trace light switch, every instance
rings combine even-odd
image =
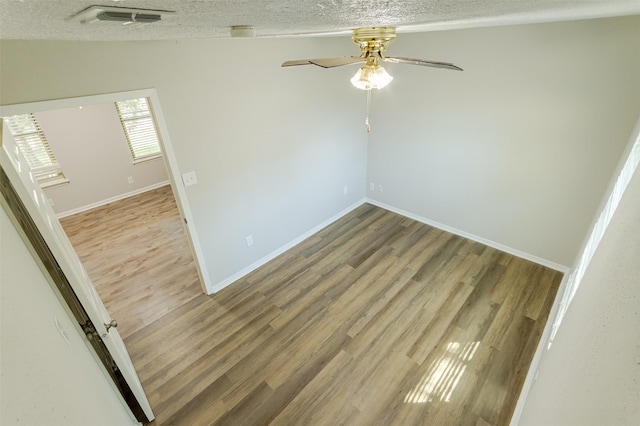
[[[189,172],[185,173],[182,176],[183,182],[185,187],[187,187],[198,183],[196,175],[194,171]]]

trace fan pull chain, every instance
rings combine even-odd
[[[368,90],[367,91],[367,109],[365,123],[366,128],[368,133],[370,133],[371,129],[371,127],[369,121],[370,108],[371,100],[371,94],[372,90],[370,89]]]

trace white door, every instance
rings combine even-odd
[[[41,188],[32,177],[26,162],[5,136],[4,144],[0,147],[0,164],[4,170],[53,255],[87,313],[97,332],[100,336],[136,399],[149,421],[155,418],[125,346],[116,328],[107,329],[107,325],[112,321],[86,272],[49,204],[45,195]]]

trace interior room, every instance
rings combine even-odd
[[[404,6],[356,1],[275,2],[165,1],[107,1],[108,6],[126,8],[163,9],[160,21],[127,25],[94,18],[84,21],[75,14],[93,5],[87,1],[0,0],[0,110],[2,116],[30,112],[41,114],[43,127],[54,128],[62,110],[79,118],[99,107],[143,92],[154,112],[164,156],[160,162],[133,166],[121,175],[134,177],[135,186],[123,179],[113,191],[97,181],[64,195],[65,185],[43,190],[48,198],[59,198],[52,206],[36,206],[59,218],[161,185],[171,185],[199,275],[202,299],[225,303],[273,291],[268,272],[329,236],[340,241],[370,216],[390,218],[396,229],[430,228],[424,234],[448,232],[461,253],[499,253],[558,274],[557,294],[549,300],[549,309],[508,418],[499,424],[543,425],[634,424],[640,414],[639,324],[640,192],[637,166],[640,123],[640,6],[636,0],[490,2],[407,2]],[[3,201],[1,244],[2,348],[2,424],[140,424],[94,354],[82,328],[74,320],[31,250],[19,225]],[[360,65],[325,68],[313,65],[281,67],[285,61],[360,55],[351,32],[354,28],[394,27],[398,35],[384,53],[390,58],[411,58],[455,64],[464,71],[389,61],[382,64],[394,80],[382,89],[360,90],[349,82]],[[28,183],[13,169],[6,126],[3,130],[2,168],[30,207]],[[589,243],[612,194],[620,200],[595,244]],[[140,342],[124,341],[132,354],[160,327],[161,319],[139,333]],[[368,245],[355,243],[347,261],[352,266]],[[221,403],[209,401],[209,413],[229,414]],[[269,389],[257,387],[246,393],[260,401]],[[478,408],[478,424],[497,424]],[[193,171],[198,182],[186,187],[182,178]],[[622,190],[616,185],[623,170],[630,170]],[[194,397],[180,407],[208,404]],[[353,424],[363,424],[362,409],[351,418]],[[46,242],[56,225],[41,231]],[[182,309],[205,310],[193,301]],[[71,135],[71,126],[60,126],[61,135]],[[309,417],[319,425],[331,417]],[[294,282],[282,287],[301,292]],[[414,424],[429,424],[428,414]],[[43,363],[43,343],[50,359]],[[203,416],[192,423],[210,424]],[[69,177],[73,185],[88,181]],[[347,417],[332,420],[349,424]],[[365,407],[364,398],[353,406]]]

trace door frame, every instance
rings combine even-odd
[[[92,322],[91,317],[78,297],[61,266],[52,252],[39,229],[5,171],[4,167],[0,163],[0,203],[49,283],[68,315],[78,326],[78,333],[87,335],[86,345],[91,348],[96,361],[104,367],[104,371],[109,379],[115,392],[120,395],[120,399],[129,410],[132,419],[139,423],[150,423],[153,418],[153,413],[145,409],[138,399],[108,348]]]
[[[20,151],[14,146],[10,150],[0,136],[0,203],[17,229],[70,318],[77,324],[78,333],[86,335],[85,342],[98,363],[101,364],[114,389],[124,403],[133,419],[140,421],[149,422],[155,417],[123,341],[115,328],[110,332],[112,321],[54,213],[47,201],[45,194],[29,169]],[[0,132],[4,129],[0,120]]]
[[[214,287],[209,275],[200,242],[197,234],[195,225],[173,148],[156,89],[150,88],[137,90],[102,94],[17,104],[7,105],[0,105],[0,117],[3,117],[34,112],[32,113],[68,108],[109,103],[143,97],[148,99],[158,133],[160,146],[163,154],[163,159],[173,193],[183,224],[187,238],[201,283],[202,289],[205,294],[214,294]]]

